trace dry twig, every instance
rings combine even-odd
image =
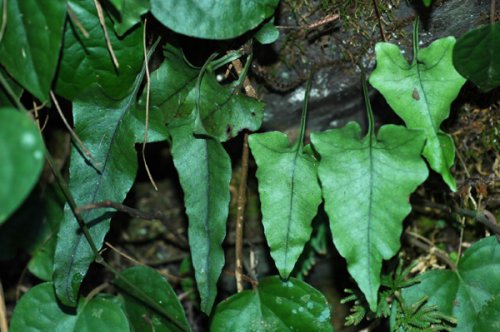
[[[107,47],[110,54],[112,58],[113,63],[117,70],[119,67],[119,63],[114,52],[110,39],[108,34],[103,10],[99,0],[94,0],[94,2],[98,15],[99,21],[103,30],[104,35],[106,42]]]

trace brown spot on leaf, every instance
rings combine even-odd
[[[416,88],[415,87],[412,93],[412,98],[418,101],[420,100],[420,97],[418,92]]]

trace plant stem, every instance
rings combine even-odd
[[[302,153],[303,152],[304,140],[306,129],[306,125],[308,106],[308,102],[314,74],[312,72],[306,84],[306,88],[304,97],[302,115],[301,113],[300,131],[298,143],[298,153]]]
[[[420,17],[416,16],[413,28],[413,64],[416,64],[418,60],[419,42],[419,18]]]
[[[457,214],[463,216],[469,217],[479,222],[485,226],[499,237],[500,237],[500,227],[497,222],[495,217],[490,211],[486,210],[481,211],[477,211],[461,208],[452,208],[446,205],[432,202],[422,202],[422,205],[426,206],[430,208],[435,208],[447,212],[451,214]]]
[[[246,204],[246,197],[249,155],[248,138],[248,132],[245,131],[243,139],[242,155],[241,174],[238,190],[237,207],[237,213],[235,227],[235,276],[238,293],[239,292],[243,291],[243,246],[244,224],[244,219]],[[249,66],[249,62],[246,65],[244,70],[240,60],[237,59],[231,62],[239,76],[244,75],[243,85],[247,95],[250,97],[257,99],[257,95],[255,90],[246,76],[246,72]],[[251,61],[253,55],[250,54],[247,60]]]
[[[102,261],[102,257],[99,252],[94,242],[87,226],[83,218],[79,212],[77,205],[62,175],[55,165],[55,163],[47,149],[46,152],[46,159],[51,169],[57,180],[59,186],[67,200],[68,203],[83,233],[90,246],[95,258],[96,262]]]
[[[493,24],[495,23],[496,5],[496,0],[491,0],[490,3],[490,24],[494,25]]]
[[[376,16],[377,16],[378,22],[379,27],[381,36],[383,41],[386,42],[387,42],[387,40],[382,23],[380,12],[378,7],[377,0],[373,0],[374,7]]]
[[[451,260],[447,254],[436,247],[423,241],[419,240],[419,238],[423,238],[420,235],[415,233],[406,231],[404,234],[409,243],[412,245],[428,252],[432,252],[438,258],[447,265],[453,270],[455,271],[456,267],[455,263]]]
[[[242,157],[241,174],[240,182],[238,190],[237,209],[235,236],[235,256],[236,258],[235,275],[237,287],[237,291],[240,292],[244,289],[243,284],[243,232],[244,218],[246,203],[246,192],[247,186],[248,164],[249,155],[248,138],[248,133],[245,131],[243,139]]]

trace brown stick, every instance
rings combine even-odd
[[[151,183],[156,191],[158,191],[158,188],[153,178],[146,160],[145,153],[146,143],[148,142],[149,120],[150,95],[151,84],[150,79],[149,63],[147,54],[146,39],[146,33],[147,19],[145,19],[144,22],[143,46],[145,66],[146,86],[146,94],[145,117],[145,127],[144,140],[142,146],[142,157],[146,172]]]
[[[162,221],[167,228],[170,220],[164,214],[160,213],[150,213],[129,207],[125,205],[113,201],[105,200],[107,201],[96,202],[96,203],[84,205],[77,208],[77,213],[82,213],[83,211],[104,208],[111,208],[121,212],[123,212],[133,217],[139,218],[147,220],[158,220]],[[176,238],[175,244],[181,248],[186,249],[188,248],[186,240],[173,230],[169,229],[169,230]]]
[[[373,0],[374,7],[376,16],[377,16],[378,22],[379,27],[381,36],[384,42],[387,42],[387,40],[384,29],[382,23],[380,12],[378,7],[377,0]]]
[[[0,332],[8,332],[7,316],[6,312],[5,299],[2,284],[0,280]]]
[[[89,161],[92,165],[92,166],[98,170],[100,169],[100,163],[96,162],[91,153],[85,146],[84,144],[78,136],[71,127],[68,122],[64,115],[54,94],[51,90],[50,95],[54,103],[56,109],[65,126],[69,132],[73,140],[79,147],[86,156],[88,157]]]
[[[236,244],[235,247],[236,264],[235,273],[237,288],[239,293],[243,290],[243,277],[242,279],[243,271],[243,234],[244,216],[246,204],[246,189],[247,185],[248,163],[249,156],[248,139],[248,133],[245,131],[242,152],[242,156],[241,175],[240,184],[238,189],[237,212],[236,222],[235,239]]]
[[[331,14],[326,16],[321,19],[304,26],[276,26],[276,28],[280,29],[301,30],[310,30],[315,29],[323,25],[327,24],[336,20],[339,18],[339,14]]]
[[[429,244],[425,242],[431,242],[424,238],[424,239],[428,241],[419,240],[423,238],[423,237],[418,234],[409,231],[405,231],[404,235],[406,240],[412,245],[421,249],[428,252],[432,252],[439,259],[453,270],[456,270],[456,264],[451,260],[447,254],[439,249],[431,243]]]
[[[481,223],[498,236],[500,236],[500,227],[497,222],[495,216],[491,212],[487,210],[479,211],[470,210],[461,208],[452,208],[446,205],[437,203],[429,202],[422,202],[422,205],[432,208],[442,210],[451,214],[456,214],[464,216],[469,217]]]
[[[119,63],[117,58],[115,54],[108,34],[103,10],[99,0],[94,0],[94,2],[97,12],[98,16],[104,35],[107,47],[112,59],[113,63],[117,70],[119,67]]]
[[[248,140],[248,133],[245,131],[243,139],[242,155],[241,176],[238,190],[236,223],[235,228],[235,274],[237,289],[238,293],[244,289],[243,282],[243,242],[244,222],[244,218],[246,203],[246,190],[247,186],[248,164],[249,155]],[[245,77],[244,82],[244,88],[247,95],[253,98],[257,98],[256,92],[249,80]],[[240,60],[233,61],[233,65],[239,76],[242,71],[242,65]]]
[[[80,21],[72,9],[70,4],[68,4],[67,7],[67,12],[71,20],[77,27],[80,30],[84,37],[88,39],[91,36],[81,23]]]

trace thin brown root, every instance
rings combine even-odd
[[[101,5],[99,1],[100,0],[94,0],[94,2],[98,15],[99,21],[103,30],[104,35],[106,42],[107,47],[110,54],[112,58],[113,63],[117,70],[118,68],[119,70],[119,63],[114,52],[110,39],[108,34],[104,16],[104,13]]]
[[[89,32],[83,26],[71,7],[71,6],[69,3],[67,6],[67,12],[71,20],[81,32],[82,33],[84,37],[88,39],[90,36]]]
[[[94,168],[99,169],[100,167],[99,163],[95,161],[90,151],[86,148],[81,140],[71,127],[67,121],[67,120],[64,115],[54,94],[51,90],[50,95],[54,103],[56,109],[68,131],[69,131],[72,138],[77,144],[79,147],[89,159]]]
[[[144,23],[143,46],[145,66],[146,86],[146,95],[145,118],[145,129],[144,138],[142,146],[142,157],[146,172],[151,183],[156,191],[158,191],[158,188],[154,180],[149,168],[148,164],[146,160],[145,153],[146,143],[148,142],[149,120],[149,113],[150,91],[150,76],[148,58],[147,54],[146,39],[146,35],[147,19],[145,19]]]
[[[0,279],[0,331],[3,332],[8,332],[7,316],[5,303],[5,299],[2,284]]]

